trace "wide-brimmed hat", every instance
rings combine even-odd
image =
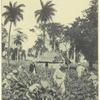
[[[11,75],[8,75],[5,77],[9,80],[12,78]]]
[[[12,73],[14,74],[18,74],[18,70],[13,70]]]
[[[63,71],[64,71],[68,68],[67,65],[63,64],[61,64],[59,69]]]
[[[76,63],[70,63],[68,67],[70,68],[68,69],[76,69],[77,65]]]

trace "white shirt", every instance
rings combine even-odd
[[[64,81],[65,79],[65,75],[67,75],[59,69],[56,69],[56,70],[53,77],[54,81],[58,84],[59,87]]]

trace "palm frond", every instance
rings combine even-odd
[[[17,16],[16,15],[16,20],[20,21],[21,19]]]
[[[54,12],[50,12],[50,13],[53,17],[55,14]]]
[[[53,1],[49,1],[44,5],[50,5],[52,2]]]
[[[45,22],[49,22],[52,21],[52,16],[56,15],[55,14],[54,12],[56,11],[53,7],[54,4],[52,4],[52,1],[48,1],[43,7],[42,9],[38,10],[35,11],[35,17],[37,17],[37,23],[41,22],[41,23]],[[42,1],[41,0],[41,2],[42,2]]]
[[[18,9],[19,14],[20,13],[25,11],[22,9]]]
[[[54,12],[58,11],[54,9],[55,8],[50,7],[49,10],[53,12]]]
[[[43,9],[44,6],[43,1],[41,0],[40,1],[40,3]]]
[[[6,6],[2,6],[7,9],[5,10],[10,10],[10,7],[5,5]]]
[[[17,2],[16,2],[12,4],[12,2],[9,2],[9,6],[5,5],[4,8],[6,8],[6,11],[1,15],[5,17],[5,22],[4,20],[5,26],[8,22],[8,21],[12,22],[15,26],[16,24],[16,22],[21,20],[22,19],[23,21],[23,13],[22,15],[23,10],[19,7],[24,7],[26,5],[22,4],[21,4],[17,6]]]
[[[51,7],[55,6],[55,4],[50,4],[47,6]]]
[[[23,20],[23,15],[20,13],[18,16]]]
[[[37,21],[37,23],[42,22],[41,17],[42,16],[38,16]]]
[[[13,6],[12,4],[10,0],[9,5],[10,7],[14,7]]]
[[[24,7],[26,6],[23,4],[21,4],[17,6],[17,8]]]
[[[7,17],[4,21],[4,25],[6,25],[9,21],[9,17]]]
[[[14,26],[16,26],[16,20],[13,21]]]
[[[9,14],[9,12],[5,12],[1,15],[5,17]]]
[[[13,5],[13,7],[16,7],[17,3],[17,0]]]
[[[36,12],[35,10],[35,17],[39,16],[41,12],[41,10],[37,10]]]

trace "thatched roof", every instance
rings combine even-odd
[[[62,58],[59,52],[51,51],[47,51],[49,52],[46,52],[42,55],[37,58],[37,61],[44,62],[59,62],[57,63],[62,62]]]

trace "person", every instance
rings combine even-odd
[[[42,88],[46,89],[50,87],[50,85],[48,81],[44,79],[43,78],[40,82]]]
[[[64,66],[61,65],[57,68],[56,69],[53,76],[54,82],[55,84],[56,82],[57,86],[61,92],[61,94],[62,96],[65,92],[65,87],[64,80],[65,82],[66,71]]]
[[[78,75],[76,70],[77,66],[77,64],[73,62],[72,62],[68,65],[67,74],[66,72],[67,76],[67,77],[70,81],[70,79],[75,80],[78,78]]]
[[[24,68],[21,64],[18,68],[19,73],[21,70],[22,72]]]
[[[34,62],[32,62],[29,67],[29,72],[34,74],[35,76],[36,72],[36,66]]]
[[[88,80],[92,80],[93,84],[95,88],[96,89],[98,85],[98,78],[96,74],[92,71],[90,73],[90,78],[89,76]]]
[[[26,95],[29,99],[30,100],[34,100],[32,99],[35,95],[34,94],[35,92],[39,92],[38,91],[41,87],[41,85],[37,83],[36,83],[32,84],[32,85],[28,87],[28,92],[27,90]]]
[[[82,53],[79,53],[79,59],[76,70],[79,78],[82,78],[80,77],[84,74],[85,70],[87,72],[88,71],[88,67],[89,65],[87,61]]]
[[[78,76],[78,78],[82,78],[80,77],[82,76],[84,71],[85,71],[85,67],[80,64],[79,63],[76,69]]]

